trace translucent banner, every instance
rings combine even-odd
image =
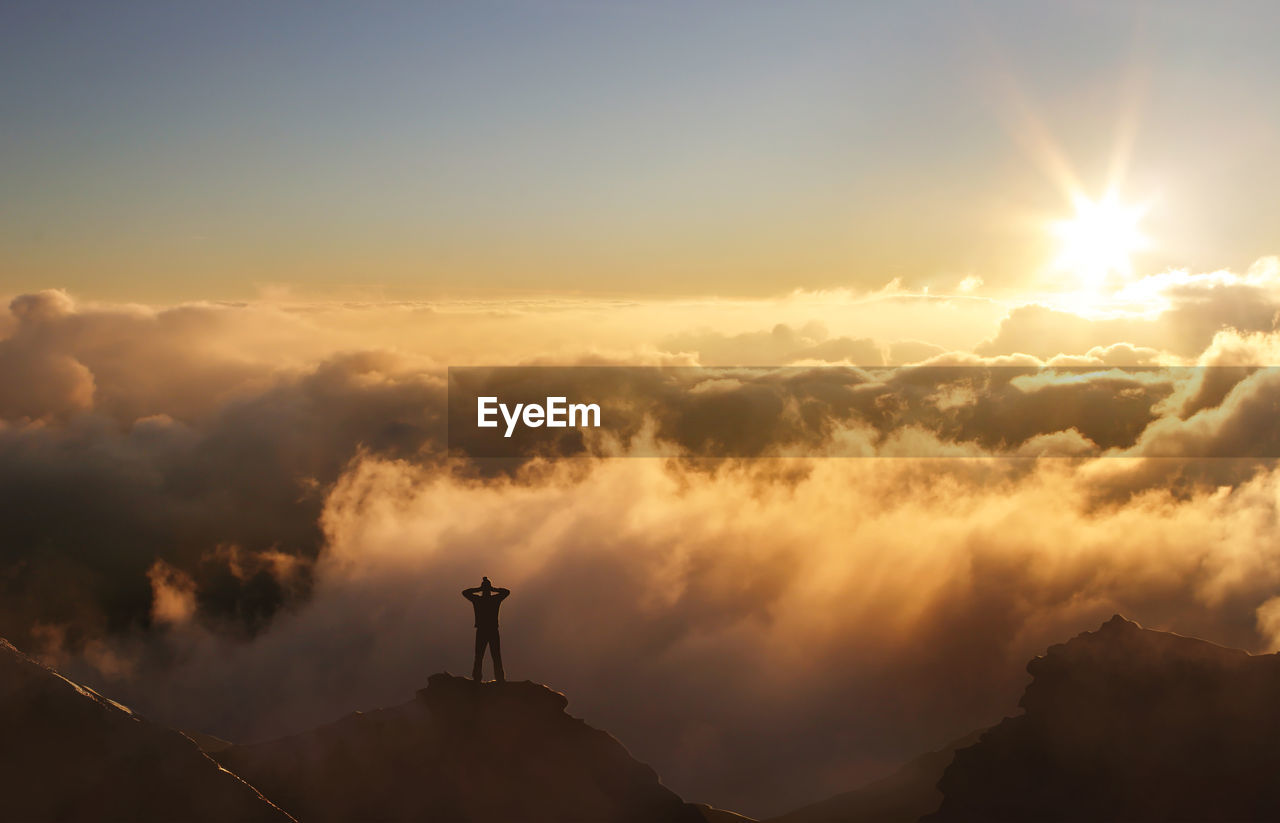
[[[449,369],[448,444],[452,455],[474,458],[558,458],[579,456],[732,458],[806,456],[847,457],[1272,457],[1280,455],[1280,367],[1163,367],[924,365],[908,367],[456,367]]]

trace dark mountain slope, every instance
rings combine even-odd
[[[244,782],[203,754],[191,740],[174,731],[149,722],[121,706],[29,659],[6,641],[0,639],[0,819],[16,821],[186,821],[190,823],[234,821],[289,821],[289,817]]]
[[[937,783],[959,749],[970,745],[977,740],[980,732],[975,732],[936,751],[926,753],[910,761],[890,776],[872,782],[861,788],[849,791],[771,819],[768,823],[914,823],[923,816],[936,810],[942,799]]]
[[[704,814],[661,785],[654,770],[632,758],[618,740],[565,713],[566,697],[531,681],[477,684],[465,679],[437,673],[412,702],[391,708],[355,714],[307,733],[262,744],[232,746],[215,754],[219,761],[256,784],[277,803],[305,823],[328,821],[544,821],[606,823],[703,822]]]
[[[1195,639],[1146,629],[1117,615],[1103,626],[1050,649],[1027,666],[1033,678],[1020,703],[1026,713],[1000,722],[970,748],[959,750],[939,785],[945,797],[933,821],[1280,821],[1280,656],[1256,656]]]

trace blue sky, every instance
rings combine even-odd
[[[994,289],[1024,287],[1051,253],[1041,224],[1070,211],[1070,200],[1044,158],[1051,142],[1086,194],[1097,197],[1107,185],[1118,147],[1130,146],[1121,186],[1125,198],[1151,202],[1146,269],[1241,267],[1275,249],[1280,60],[1271,42],[1280,12],[1266,3],[473,3],[10,3],[0,13],[0,284],[6,292],[59,285],[83,294],[138,300],[251,296],[270,283],[303,293],[362,288],[417,295],[518,291],[762,294],[801,288],[873,288],[895,277],[910,286],[944,289],[970,275]]]

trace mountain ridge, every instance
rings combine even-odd
[[[218,764],[181,733],[148,721],[127,707],[29,658],[5,640],[0,638],[0,776],[3,780],[4,818],[15,820],[183,820],[195,823],[228,821],[284,823],[294,820],[249,783]]]
[[[561,693],[533,682],[479,683],[442,672],[429,677],[428,686],[407,703],[368,712],[356,712],[301,734],[250,745],[233,745],[213,754],[220,763],[259,785],[275,801],[303,821],[381,820],[518,821],[579,821],[595,823],[701,823],[709,816],[662,785],[654,769],[634,759],[618,740],[565,711],[569,700]]]
[[[261,743],[237,744],[197,732],[182,734],[142,718],[127,707],[34,661],[0,638],[0,776],[6,781],[6,815],[21,820],[257,821],[436,820],[464,823],[511,821],[618,823],[727,823],[751,819],[681,799],[614,737],[567,713],[567,696],[530,680],[485,684],[441,672],[404,704],[349,714],[311,730]],[[1053,645],[1026,665],[1032,678],[1018,703],[1023,712],[910,761],[891,776],[771,819],[770,823],[952,823],[956,821],[1191,821],[1280,820],[1280,705],[1280,654],[1255,655],[1190,636],[1148,629],[1117,614],[1097,628]]]
[[[1022,712],[935,751],[915,757],[892,775],[769,819],[768,823],[924,823],[1024,821],[1247,821],[1280,819],[1280,790],[1271,788],[1271,775],[1280,765],[1280,714],[1270,697],[1280,693],[1280,654],[1254,654],[1187,635],[1147,628],[1117,613],[1098,627],[1051,646],[1026,664],[1032,679],[1019,701]],[[1213,753],[1211,758],[1197,757],[1198,748]]]
[[[1149,629],[1116,613],[1099,628],[1054,645],[1026,665],[1032,679],[1019,702],[1023,714],[1006,718],[984,733],[975,745],[959,750],[938,785],[944,797],[938,811],[923,819],[932,823],[955,821],[1201,821],[1214,820],[1255,821],[1280,819],[1280,784],[1273,779],[1280,764],[1280,654],[1254,655],[1197,638]]]

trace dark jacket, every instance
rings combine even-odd
[[[501,603],[510,593],[508,589],[502,588],[494,588],[489,595],[482,594],[478,587],[462,591],[462,595],[472,603],[475,616],[475,628],[480,629],[492,629],[496,630],[499,626],[499,610]]]

